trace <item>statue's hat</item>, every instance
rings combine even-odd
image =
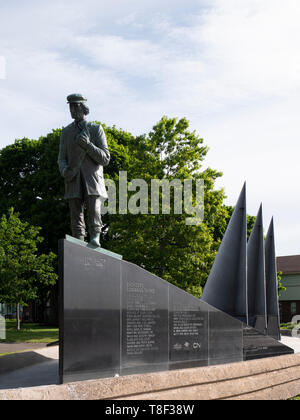
[[[76,94],[72,94],[67,97],[67,102],[70,103],[83,103],[87,101],[87,99],[82,95],[78,93],[74,93]]]

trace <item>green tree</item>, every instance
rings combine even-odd
[[[0,198],[0,214],[5,214],[10,207],[14,207],[16,211],[20,213],[23,220],[28,222],[33,225],[42,227],[41,234],[46,240],[39,244],[40,251],[47,253],[50,250],[57,253],[57,240],[65,234],[68,230],[69,221],[67,204],[63,198],[64,192],[64,186],[60,175],[57,170],[57,161],[60,133],[61,130],[53,130],[53,132],[38,140],[20,139],[15,141],[15,143],[4,148],[0,152]]]
[[[40,228],[29,225],[27,222],[22,222],[12,207],[7,214],[2,216],[0,222],[0,301],[7,303],[16,304],[19,310],[19,305],[27,306],[30,301],[39,298],[39,286],[48,287],[56,283],[57,277],[54,270],[56,257],[53,253],[38,255],[37,244],[43,240],[39,235]],[[20,319],[18,310],[17,323],[17,328],[20,329]]]

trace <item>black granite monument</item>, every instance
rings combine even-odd
[[[249,278],[253,278],[254,286],[247,287],[247,250],[245,185],[226,232],[202,298],[198,299],[158,277],[131,263],[124,261],[122,257],[69,236],[59,242],[60,290],[60,382],[64,382],[122,375],[222,364],[293,353],[292,349],[288,348],[272,337],[278,338],[278,298],[277,294],[274,238],[272,222],[265,244],[265,278],[262,274],[261,267],[262,250],[250,245],[255,242],[261,246],[261,230],[259,217],[251,240],[248,244],[248,255],[253,265]],[[252,294],[257,290],[266,290],[266,324],[255,321],[260,314],[260,308],[248,309]],[[263,331],[254,330],[253,326],[266,325]],[[266,283],[266,288],[262,289],[262,282]]]

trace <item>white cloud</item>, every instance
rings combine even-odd
[[[207,21],[202,33],[204,41],[209,45],[209,56],[217,57],[217,61],[222,64],[222,72],[229,85],[237,85],[242,93],[261,94],[286,94],[289,89],[299,88],[300,84],[299,72],[300,68],[300,55],[297,51],[299,43],[299,31],[300,5],[298,1],[291,0],[287,2],[282,0],[247,1],[239,2],[230,0],[220,7]],[[220,4],[220,0],[215,3]]]

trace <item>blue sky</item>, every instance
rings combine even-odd
[[[87,95],[91,111],[90,119],[116,125],[135,134],[147,133],[162,115],[185,117],[190,120],[191,127],[201,135],[210,149],[205,164],[222,171],[224,175],[216,186],[225,188],[228,204],[234,204],[245,179],[248,187],[248,213],[255,214],[263,200],[266,230],[272,214],[275,218],[277,254],[283,255],[300,253],[299,145],[300,53],[300,0],[113,0],[109,2],[100,0],[51,0],[12,0],[0,5],[0,67],[6,60],[6,78],[0,78],[0,98],[1,124],[0,147],[10,144],[18,137],[36,138],[68,123],[70,119],[65,99],[68,94],[79,91]]]

